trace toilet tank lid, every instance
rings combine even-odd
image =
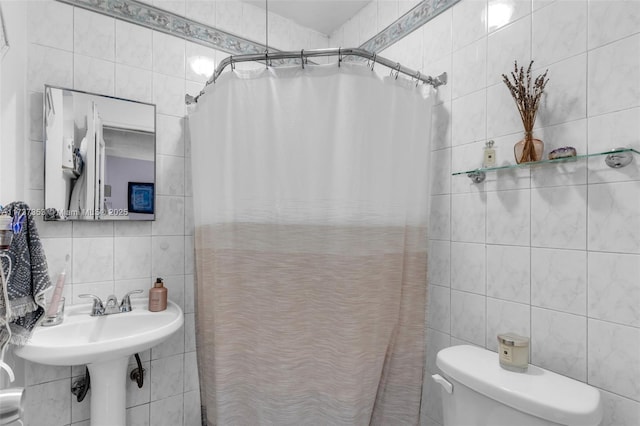
[[[598,425],[602,419],[602,407],[600,393],[597,389],[586,384],[530,364],[526,373],[511,372],[500,367],[497,353],[469,345],[448,347],[438,352],[436,363],[445,375],[485,396],[518,410],[543,419],[565,425]],[[453,391],[455,395],[455,383]]]

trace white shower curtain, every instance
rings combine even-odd
[[[424,358],[429,142],[431,109],[430,88],[401,78],[380,77],[363,65],[337,64],[227,72],[209,87],[189,114],[191,132],[197,279],[197,342],[202,401],[209,425],[416,425],[419,420]]]

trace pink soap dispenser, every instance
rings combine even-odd
[[[163,286],[163,282],[162,278],[157,278],[155,283],[153,287],[149,291],[149,299],[148,310],[152,312],[157,312],[165,310],[167,306],[167,300],[168,290]]]

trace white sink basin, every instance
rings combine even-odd
[[[92,304],[73,305],[66,308],[63,323],[49,327],[37,327],[28,343],[14,350],[16,355],[30,361],[44,364],[61,366],[86,364],[89,370],[91,381],[91,426],[126,426],[126,391],[127,369],[130,356],[159,344],[180,328],[184,322],[183,313],[179,306],[169,300],[166,311],[156,312],[147,311],[148,299],[131,299],[132,311],[104,316],[90,316]]]
[[[132,299],[132,312],[100,316],[90,316],[91,304],[73,305],[65,308],[64,321],[56,326],[36,328],[28,344],[15,350],[16,355],[33,362],[57,366],[90,364],[132,355],[150,348],[164,340],[181,327],[183,323],[183,313],[179,306],[169,300],[165,311],[151,313],[147,308],[147,299]]]

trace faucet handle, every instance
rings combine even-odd
[[[120,304],[120,312],[128,312],[132,310],[131,306],[130,295],[133,294],[143,293],[143,290],[139,289],[126,293],[122,300]]]
[[[92,311],[90,315],[93,316],[98,316],[103,314],[104,312],[104,306],[101,300],[98,296],[91,294],[81,294],[77,296],[80,298],[92,298],[93,300],[93,304]]]

